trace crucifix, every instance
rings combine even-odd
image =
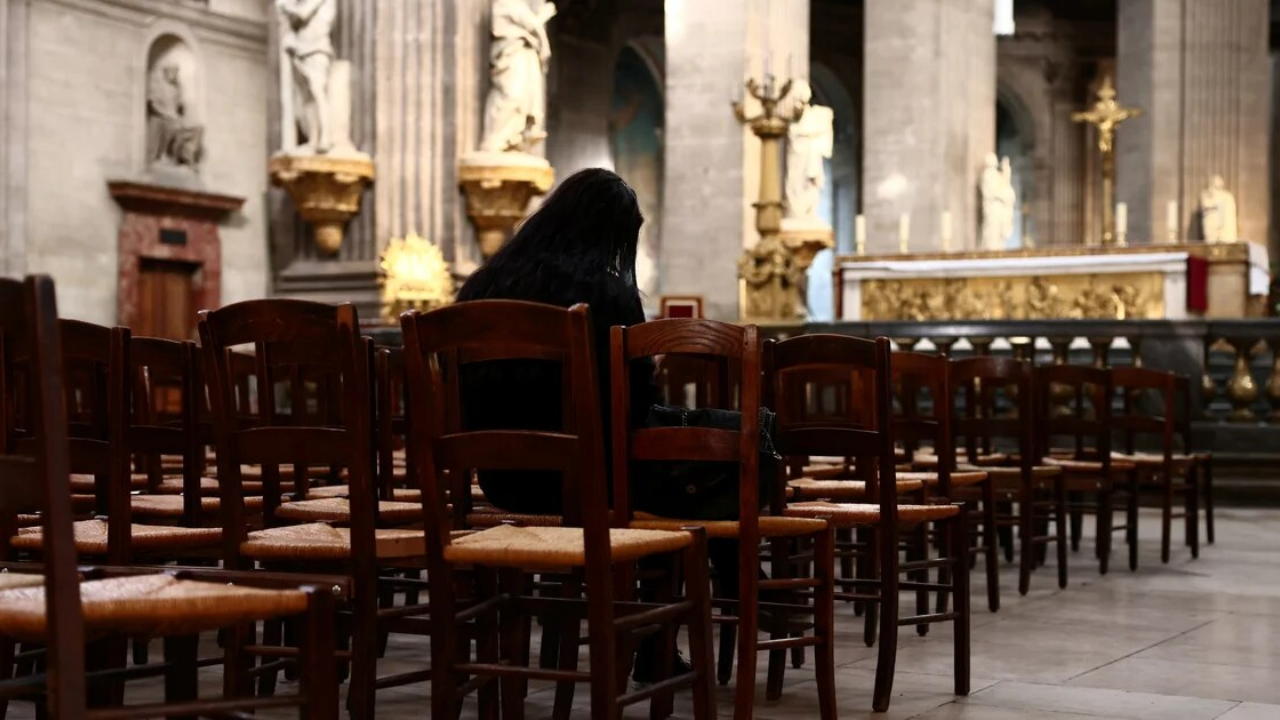
[[[1109,246],[1116,244],[1115,199],[1115,164],[1114,141],[1116,128],[1123,121],[1141,116],[1143,112],[1140,108],[1123,107],[1116,100],[1116,92],[1110,76],[1106,76],[1097,92],[1098,101],[1089,110],[1073,113],[1072,121],[1087,123],[1095,127],[1098,135],[1098,148],[1102,157],[1102,220],[1103,226],[1102,245]]]

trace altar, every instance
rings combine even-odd
[[[1074,319],[1164,319],[1257,317],[1264,315],[1270,277],[1266,248],[1254,242],[1149,245],[1129,247],[1063,247],[1019,250],[880,256],[843,256],[837,259],[833,282],[836,290],[836,319],[848,321]]]

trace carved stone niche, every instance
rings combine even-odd
[[[167,33],[156,38],[148,48],[145,84],[145,118],[144,169],[149,179],[161,184],[185,187],[199,187],[201,166],[205,155],[203,111],[200,95],[199,64],[195,53],[187,41],[175,34]]]
[[[221,246],[218,227],[224,217],[242,206],[245,198],[126,180],[108,182],[109,192],[124,211],[118,242],[118,323],[133,328],[136,334],[166,334],[156,328],[153,319],[142,316],[143,272],[146,264],[162,264],[188,271],[189,302],[193,310],[185,320],[190,325],[181,332],[167,334],[187,336],[173,339],[189,339],[194,323],[194,310],[219,307],[221,303]]]

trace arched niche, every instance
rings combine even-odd
[[[608,118],[609,149],[613,168],[636,192],[645,221],[641,231],[640,244],[637,254],[637,283],[644,294],[653,295],[659,286],[657,276],[661,245],[664,150],[663,134],[664,106],[660,57],[655,57],[653,43],[631,42],[622,47],[614,67],[613,87]],[[657,44],[655,52],[661,53],[661,44]]]
[[[853,98],[844,84],[831,69],[820,63],[811,63],[809,81],[813,91],[813,103],[833,109],[834,139],[832,157],[824,161],[826,179],[819,205],[819,216],[833,227],[836,248],[818,253],[808,272],[808,290],[807,303],[811,319],[815,321],[831,321],[834,316],[834,302],[832,282],[832,271],[835,255],[855,252],[854,228],[859,202],[859,139],[856,108]]]
[[[171,169],[168,165],[182,165],[182,169],[194,174],[198,171],[203,150],[204,113],[201,70],[196,50],[185,34],[172,30],[159,30],[150,41],[147,50],[142,94],[143,134],[142,151],[143,167],[149,170]],[[177,150],[187,161],[157,164],[157,158],[165,153],[157,145],[176,141],[185,150]],[[167,131],[158,129],[157,124],[174,112],[179,120],[170,122]],[[174,133],[182,134],[175,140]]]
[[[1017,194],[1018,206],[1015,210],[1014,231],[1006,241],[1006,248],[1018,248],[1022,246],[1025,232],[1034,238],[1038,236],[1034,213],[1024,213],[1022,208],[1029,208],[1035,195],[1035,125],[1034,118],[1019,95],[1006,85],[997,84],[996,130],[996,153],[1000,158],[1009,157],[1012,171],[1012,183]]]

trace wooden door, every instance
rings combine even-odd
[[[131,329],[134,335],[180,340],[194,339],[196,324],[194,294],[194,278],[199,266],[189,263],[143,258],[141,262],[139,277],[139,305],[136,322]]]

